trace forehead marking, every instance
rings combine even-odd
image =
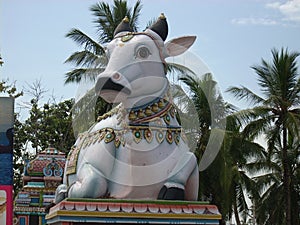
[[[132,34],[128,34],[126,35],[121,37],[121,40],[122,42],[126,42],[132,39],[133,37],[133,35]]]

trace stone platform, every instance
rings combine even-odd
[[[125,200],[103,199],[66,199],[50,209],[49,214],[46,216],[47,224],[52,225],[58,225],[107,224],[159,224],[218,224],[221,217],[217,207],[206,202],[171,201],[158,200],[154,201],[138,200]]]

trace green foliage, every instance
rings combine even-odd
[[[97,119],[98,115],[102,115],[108,111],[112,108],[112,104],[110,104],[104,101],[99,97],[96,96],[95,91],[94,89],[91,89],[78,101],[73,105],[72,111],[73,125],[73,129],[75,136],[87,130],[94,124]]]
[[[261,196],[256,199],[257,222],[260,224],[285,224],[286,217],[285,216],[285,207],[282,207],[282,204],[285,204],[285,190],[283,177],[284,173],[282,147],[282,145],[277,138],[275,142],[275,147],[272,152],[266,152],[266,160],[262,162],[264,167],[268,169],[267,172],[254,178],[258,188],[261,192]],[[300,150],[299,137],[290,135],[287,147],[288,155],[288,162],[290,167],[291,175],[290,179],[291,201],[292,208],[291,209],[291,220],[292,224],[299,224],[299,214],[300,200],[299,189],[300,183],[299,176],[300,166],[299,161],[300,153],[299,148]]]
[[[94,22],[97,28],[99,35],[99,43],[105,43],[110,42],[113,38],[113,34],[115,29],[122,20],[127,16],[129,20],[130,25],[135,32],[138,28],[138,20],[140,15],[141,7],[142,9],[141,1],[136,2],[133,8],[128,6],[127,1],[121,0],[114,0],[112,5],[107,4],[109,3],[104,2],[100,2],[95,4],[90,7],[90,10],[95,17]]]
[[[72,128],[72,116],[71,111],[73,104],[73,100],[66,100],[59,103],[45,104],[41,107],[38,106],[37,102],[34,98],[31,102],[31,108],[29,112],[29,116],[23,123],[19,119],[19,115],[15,114],[14,133],[14,185],[14,193],[17,194],[22,187],[22,176],[24,168],[24,159],[33,159],[39,151],[51,146],[67,154],[75,142],[75,140]],[[30,150],[30,146],[35,149],[35,153]]]
[[[24,129],[24,133],[27,138],[27,140],[37,152],[51,146],[58,149],[60,151],[67,153],[75,142],[75,140],[72,128],[72,116],[71,111],[73,104],[73,100],[66,100],[57,104],[45,104],[40,108],[37,103],[34,99],[31,102],[31,106],[30,115],[28,119],[23,123]]]
[[[254,107],[238,112],[234,115],[240,124],[244,124],[244,135],[252,139],[256,138],[263,134],[266,138],[267,142],[267,150],[265,153],[265,160],[256,163],[257,172],[261,172],[264,174],[254,178],[257,184],[257,187],[260,192],[260,196],[254,199],[256,206],[257,222],[260,224],[284,224],[288,225],[300,223],[299,196],[299,149],[300,127],[300,79],[296,59],[300,54],[296,52],[291,52],[283,48],[279,51],[275,49],[271,50],[272,56],[272,62],[268,62],[262,58],[261,65],[256,65],[252,67],[257,75],[258,84],[261,90],[263,96],[257,95],[245,87],[231,87],[228,91],[232,93],[239,99],[247,100],[254,104]]]
[[[18,98],[19,97],[23,95],[23,92],[18,92],[16,87],[14,83],[10,84],[9,85],[8,80],[1,80],[0,83],[0,93],[2,93],[9,96],[10,97]]]
[[[207,149],[208,141],[214,129],[223,128],[219,126],[226,118],[226,127],[224,139],[219,152],[212,164],[205,170],[200,173],[200,184],[199,195],[202,200],[208,200],[212,203],[217,205],[223,217],[223,223],[234,215],[237,224],[241,224],[246,221],[250,212],[250,208],[247,202],[247,195],[259,198],[259,193],[255,182],[249,175],[263,168],[262,164],[265,159],[265,151],[263,147],[253,141],[253,137],[247,126],[243,126],[244,121],[252,116],[251,114],[243,117],[236,116],[245,114],[242,112],[236,112],[236,108],[225,102],[217,89],[216,83],[212,78],[212,74],[205,74],[200,79],[193,75],[185,75],[180,78],[189,88],[190,92],[190,96],[198,113],[199,123],[196,136],[197,144],[196,156],[201,159]]]
[[[178,79],[183,82],[190,89],[190,93],[191,99],[196,110],[198,114],[199,124],[198,130],[195,137],[198,143],[198,150],[196,154],[199,159],[203,154],[207,145],[211,131],[211,129],[218,128],[218,124],[220,124],[220,121],[224,120],[226,116],[230,111],[232,107],[229,103],[225,103],[221,95],[218,90],[216,81],[213,80],[212,76],[209,72],[208,74],[204,74],[202,78],[200,79],[194,75],[183,75]]]
[[[23,183],[22,180],[22,176],[24,168],[24,159],[29,158],[28,152],[26,151],[27,143],[27,137],[25,133],[23,124],[19,119],[19,114],[15,114],[14,129],[14,147],[13,151],[14,155],[13,158],[14,184],[14,195],[16,196],[18,192],[22,187]]]
[[[42,107],[38,106],[38,102],[36,98],[31,100],[29,113],[29,117],[23,122],[19,119],[20,115],[17,113],[15,114],[14,129],[13,165],[14,177],[14,194],[16,195],[22,186],[22,177],[24,166],[24,160],[32,158],[34,155],[28,151],[30,144],[37,152],[51,145],[59,150],[67,153],[75,142],[75,140],[72,128],[72,117],[71,110],[73,106],[73,100],[66,100],[60,103],[44,104]],[[18,92],[15,84],[9,84],[8,81],[0,81],[0,93],[16,98],[20,97],[24,92]]]

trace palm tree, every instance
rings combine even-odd
[[[250,175],[257,171],[260,168],[252,162],[262,161],[264,158],[263,151],[263,147],[253,141],[252,139],[245,136],[244,130],[241,129],[241,125],[235,117],[233,112],[233,114],[227,116],[226,129],[224,139],[219,152],[216,158],[208,168],[200,174],[201,183],[200,184],[202,197],[203,196],[209,197],[212,203],[217,205],[221,212],[223,217],[223,224],[233,216],[234,216],[237,225],[242,224],[241,217],[245,222],[249,214],[249,206],[247,202],[247,195],[249,195],[258,198],[258,193],[255,182],[252,179]]]
[[[260,164],[256,164],[259,162],[264,161],[265,157],[264,152],[264,148],[260,145],[254,142],[252,138],[247,137],[241,125],[233,113],[227,117],[226,132],[222,147],[219,154],[221,160],[218,167],[220,171],[220,184],[223,202],[228,210],[228,217],[233,213],[237,224],[241,225],[240,215],[245,223],[249,214],[249,208],[246,195],[250,195],[254,198],[259,198],[258,190],[254,181],[250,175],[257,172],[260,168]]]
[[[288,52],[288,50],[283,48],[279,51],[273,48],[272,53],[272,64],[262,59],[261,65],[257,65],[252,67],[258,76],[258,84],[262,90],[263,97],[254,93],[246,87],[232,87],[227,90],[232,93],[239,99],[245,99],[250,101],[256,105],[252,108],[244,110],[239,112],[240,119],[243,119],[248,125],[244,128],[248,136],[255,137],[265,133],[267,140],[269,155],[279,160],[281,168],[281,175],[283,183],[283,196],[284,202],[281,203],[280,207],[285,203],[285,225],[292,225],[292,186],[293,181],[291,160],[289,161],[290,150],[288,145],[289,137],[299,137],[300,111],[299,105],[300,103],[300,79],[297,70],[296,58],[300,55],[296,52]],[[276,149],[276,144],[280,144],[280,154],[274,155]]]
[[[282,175],[283,174],[282,155],[282,146],[278,138],[275,142],[275,148],[272,154],[267,153],[267,159],[264,163],[264,167],[269,170],[261,175],[254,177],[254,179],[259,189],[263,191],[260,198],[256,199],[256,216],[258,224],[285,224],[285,208],[281,206],[284,201],[284,187]],[[300,182],[299,178],[300,165],[299,161],[300,155],[300,146],[299,137],[293,136],[289,136],[287,145],[288,151],[288,160],[291,170],[291,185],[290,183],[291,191],[291,224],[300,224],[300,217],[300,196],[299,192]]]
[[[178,79],[183,82],[189,89],[189,95],[196,109],[199,122],[199,126],[191,128],[188,134],[193,136],[193,138],[196,142],[196,149],[195,153],[199,161],[204,157],[204,154],[207,149],[208,142],[213,129],[218,129],[217,123],[225,118],[229,111],[229,107],[226,108],[226,105],[217,89],[217,83],[213,80],[212,75],[209,73],[204,75],[200,79],[193,74],[186,74]],[[225,158],[224,145],[216,158],[208,169],[200,173],[200,185],[199,196],[201,196],[202,200],[208,199],[219,207],[224,219],[231,213],[227,206],[227,202],[232,198],[226,197],[221,194],[224,190],[222,191],[222,181],[226,180],[221,178],[226,173],[221,174],[219,169],[222,168],[223,173],[227,167],[223,163],[223,158]],[[187,109],[188,115],[190,115],[190,109]],[[226,175],[230,175],[227,172]],[[223,188],[225,188],[224,184]]]
[[[83,50],[73,53],[65,62],[74,64],[78,68],[74,69],[66,74],[65,84],[70,83],[79,83],[83,77],[84,78],[94,80],[96,76],[104,70],[107,62],[103,45],[113,39],[113,34],[115,29],[126,15],[133,30],[136,31],[138,27],[138,20],[142,6],[139,0],[136,2],[133,8],[128,6],[127,1],[121,0],[114,0],[112,7],[107,2],[100,2],[91,6],[90,10],[95,17],[94,23],[96,24],[98,35],[98,40],[95,40],[80,30],[73,28],[65,36],[76,42],[78,45],[83,47]]]
[[[260,169],[260,165],[253,163],[264,161],[265,157],[263,147],[253,141],[253,137],[247,136],[247,130],[242,130],[242,125],[235,115],[235,107],[225,102],[217,89],[216,83],[213,79],[211,74],[205,74],[201,79],[196,77],[195,74],[186,74],[178,79],[188,86],[190,96],[198,113],[199,121],[199,126],[193,130],[194,137],[197,141],[197,145],[196,154],[199,160],[202,158],[207,148],[208,141],[213,129],[225,129],[225,127],[218,126],[222,120],[226,120],[226,127],[224,139],[219,152],[212,164],[205,170],[200,173],[200,185],[199,196],[204,200],[208,200],[217,205],[223,216],[223,223],[234,215],[237,224],[241,224],[241,215],[245,222],[249,212],[249,207],[247,201],[247,194],[258,199],[258,192],[255,186],[255,183],[250,176]],[[189,108],[185,110],[189,113]]]
[[[218,125],[223,123],[220,121],[224,120],[225,116],[229,111],[232,106],[224,102],[222,97],[217,88],[217,83],[213,79],[212,74],[208,73],[203,75],[201,79],[197,77],[193,74],[186,74],[178,78],[180,82],[181,81],[187,86],[189,90],[189,94],[198,113],[199,125],[196,132],[194,132],[198,145],[196,154],[199,159],[204,152],[206,146],[209,139],[211,129],[218,128]]]

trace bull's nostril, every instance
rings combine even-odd
[[[119,73],[116,73],[111,77],[115,80],[119,80],[121,77]]]

